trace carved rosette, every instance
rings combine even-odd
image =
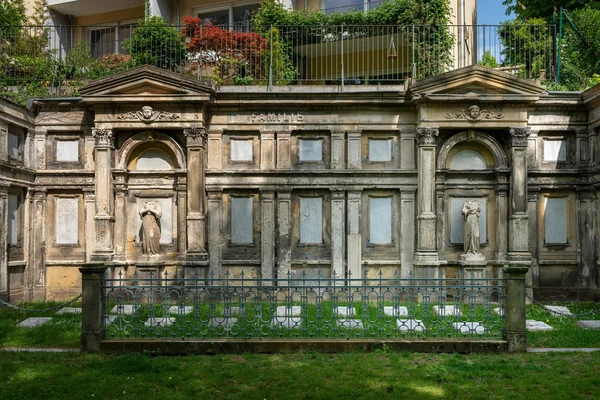
[[[195,145],[204,146],[207,138],[207,134],[205,128],[197,127],[199,128],[194,128],[184,129],[183,134],[187,138],[187,142],[188,146]]]
[[[92,136],[94,137],[96,146],[109,147],[113,147],[113,131],[110,129],[94,129],[92,132]]]
[[[528,138],[531,133],[531,129],[528,127],[519,127],[517,128],[510,128],[511,146],[516,147],[526,147]]]
[[[426,127],[417,128],[417,136],[419,143],[419,145],[423,146],[428,145],[436,145],[436,138],[439,134],[439,129],[437,128]]]

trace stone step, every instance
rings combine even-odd
[[[535,320],[526,320],[526,329],[529,331],[550,331],[554,330],[554,328],[544,322]]]
[[[17,323],[17,327],[30,329],[37,328],[44,325],[49,322],[54,318],[50,317],[31,317],[33,318],[28,318],[18,324]]]

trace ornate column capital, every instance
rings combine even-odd
[[[509,133],[510,133],[511,141],[510,143],[511,147],[527,147],[527,140],[531,132],[531,127],[515,127],[514,128],[510,128]]]
[[[95,140],[95,147],[108,147],[112,148],[114,145],[113,137],[113,133],[112,129],[92,129],[92,135]]]
[[[204,146],[206,142],[207,137],[207,133],[205,128],[201,127],[192,128],[184,129],[183,133],[187,140],[187,145],[190,146],[194,145],[198,146]]]
[[[436,138],[439,134],[439,128],[433,127],[417,127],[417,132],[418,144],[421,146],[435,146],[436,142]]]

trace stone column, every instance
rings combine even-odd
[[[525,275],[529,269],[528,267],[505,267],[503,270],[506,280],[506,299],[505,310],[506,316],[504,330],[504,337],[508,344],[508,351],[512,353],[526,351],[526,326],[525,281]]]
[[[261,274],[264,279],[270,279],[274,278],[275,268],[275,193],[271,191],[261,191],[261,270]]]
[[[527,200],[527,151],[528,137],[530,133],[530,129],[526,127],[510,128],[510,151],[512,163],[511,170],[509,220],[508,232],[509,234],[508,251],[511,262],[525,263],[530,266],[531,260],[531,255],[529,252],[529,234]]]
[[[347,169],[361,169],[361,141],[362,131],[347,131],[348,142],[347,149],[348,147],[347,156],[348,159],[347,164],[348,164]]]
[[[347,225],[348,229],[347,252],[347,264],[348,274],[351,279],[360,279],[362,276],[362,237],[360,233],[360,221],[361,211],[362,191],[348,191],[347,198]]]
[[[331,195],[331,268],[332,278],[344,278],[345,239],[346,234],[345,225],[345,192],[342,190],[332,190]]]
[[[205,259],[206,255],[205,240],[206,240],[205,231],[205,183],[204,160],[205,149],[207,137],[205,128],[195,128],[185,129],[184,134],[187,140],[187,257]]]
[[[439,262],[436,247],[435,187],[436,167],[436,138],[439,134],[438,128],[424,127],[417,128],[418,148],[417,160],[418,168],[418,185],[417,194],[418,198],[417,235],[417,249],[415,254],[414,265],[421,267],[427,267],[427,275],[433,278],[437,278],[437,269]]]
[[[278,234],[277,259],[277,279],[286,279],[291,271],[291,196],[291,191],[287,190],[277,192],[277,230]]]
[[[270,170],[275,169],[276,165],[275,154],[276,154],[275,147],[275,132],[261,132],[260,153],[261,151],[260,162],[260,170]]]
[[[113,131],[110,129],[93,129],[92,134],[95,139],[95,214],[94,218],[96,231],[95,249],[93,253],[94,258],[100,260],[110,260],[114,251],[114,194],[112,170],[114,145],[113,144]]]
[[[583,190],[578,192],[577,208],[579,235],[578,248],[578,266],[576,287],[581,288],[587,288],[594,286],[596,273],[596,259],[597,255],[595,231],[597,206],[596,207],[595,194],[592,190]]]
[[[413,259],[415,247],[414,245],[415,229],[414,220],[415,222],[415,193],[413,189],[408,191],[401,191],[400,195],[401,205],[400,211],[401,215],[401,252],[400,256],[401,262],[401,279],[408,279],[410,272],[413,272]]]
[[[331,169],[345,169],[345,132],[335,132],[331,134]]]
[[[221,278],[222,258],[222,244],[223,240],[222,235],[222,191],[218,190],[208,192],[208,239],[209,265],[208,278]]]
[[[46,251],[45,228],[46,210],[47,198],[45,189],[33,189],[29,197],[31,202],[30,213],[30,227],[29,225],[30,239],[28,269],[26,276],[26,286],[29,287],[27,297],[30,301],[45,300],[45,292],[46,288],[45,279],[46,275],[45,266],[45,255]]]
[[[85,261],[90,263],[93,252],[95,249],[94,245],[95,241],[95,223],[94,219],[95,213],[95,196],[93,188],[87,188],[82,192],[84,193],[85,215],[84,233],[85,241]]]
[[[102,318],[102,279],[107,267],[101,263],[87,264],[79,269],[82,275],[82,328],[81,341],[82,351],[87,352],[100,352],[100,343],[104,337],[104,322]]]
[[[507,223],[508,219],[508,189],[506,180],[504,176],[498,178],[495,194],[496,200],[496,209],[497,213],[496,218],[496,247],[497,245],[496,260],[500,263],[508,259],[508,243],[507,245],[508,231]]]
[[[126,231],[127,221],[127,214],[126,210],[127,204],[127,194],[123,185],[118,185],[115,190],[115,219],[116,223],[115,232],[115,255],[114,257],[115,261],[125,261],[126,257],[125,251],[126,247],[126,241],[127,235]]]
[[[532,258],[532,263],[530,271],[526,275],[526,293],[532,298],[534,297],[533,288],[535,287],[539,287],[539,241],[538,218],[538,209],[539,189],[529,192],[528,199],[529,232],[529,248]]]
[[[3,182],[0,182],[0,300],[9,301],[9,290],[7,246],[8,234],[8,194],[7,190],[9,185]]]

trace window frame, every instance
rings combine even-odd
[[[50,132],[47,137],[47,154],[48,166],[57,169],[76,169],[83,168],[85,155],[84,151],[83,134],[80,132],[70,132],[60,133]],[[66,161],[61,161],[57,160],[57,152],[58,148],[57,143],[60,141],[78,141],[78,162]]]
[[[224,3],[216,5],[207,6],[203,6],[192,8],[192,15],[197,18],[200,18],[198,14],[204,14],[219,11],[227,10],[229,15],[228,21],[227,25],[231,28],[236,24],[233,19],[234,15],[233,8],[246,6],[255,4],[260,6],[260,0],[244,0],[244,1]],[[217,26],[223,26],[221,25],[214,25]]]
[[[109,54],[122,54],[125,52],[120,48],[120,44],[124,38],[120,38],[122,27],[131,27],[131,33],[135,32],[136,24],[139,18],[135,18],[131,19],[128,19],[99,24],[92,26],[86,27],[85,36],[85,42],[90,48],[90,53],[93,58],[100,58]],[[114,52],[103,52],[97,56],[94,53],[92,49],[92,32],[109,29],[110,28],[114,29]]]

